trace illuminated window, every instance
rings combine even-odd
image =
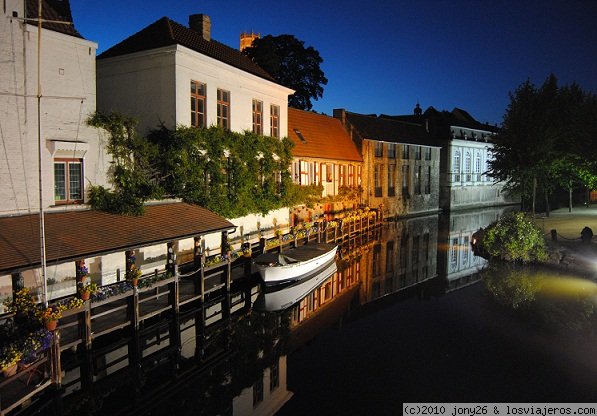
[[[396,165],[391,164],[393,165],[388,165],[388,196],[395,196],[396,173]]]
[[[421,160],[421,146],[415,146],[415,159],[417,160]]]
[[[279,138],[280,136],[279,126],[280,120],[279,122],[280,114],[280,107],[274,104],[270,105],[270,136],[272,137]]]
[[[206,127],[206,85],[197,81],[191,80],[190,88],[191,90],[191,125],[194,127],[202,128]]]
[[[454,154],[452,171],[454,175],[454,181],[456,182],[460,182],[460,152],[456,151]]]
[[[388,144],[388,158],[395,159],[396,157],[396,149],[397,145],[395,143],[392,143]]]
[[[253,99],[252,104],[252,124],[253,132],[259,135],[263,135],[263,105],[262,101],[257,100]]]
[[[382,169],[381,165],[377,164],[375,164],[374,169],[374,189],[375,197],[381,197],[382,195],[382,186],[381,181]]]
[[[432,152],[430,151],[432,151],[431,147],[426,147],[425,150],[425,160],[429,161],[430,159],[431,161]]]
[[[376,141],[375,144],[375,157],[383,157],[383,142],[380,142]]]
[[[477,154],[476,156],[475,165],[476,179],[477,181],[481,181],[482,180],[481,169],[481,158],[480,154]]]
[[[471,156],[470,152],[467,152],[465,156],[465,164],[464,168],[465,174],[465,181],[469,182],[472,180],[471,169]]]
[[[414,180],[415,194],[420,195],[421,193],[421,180],[422,182],[421,175],[422,166],[417,166],[414,173]]]
[[[217,125],[227,130],[231,129],[230,128],[230,92],[224,90],[218,89],[217,92]]]
[[[407,160],[409,159],[409,145],[403,145],[402,148],[402,159]]]
[[[83,159],[78,159],[58,158],[54,160],[54,198],[56,203],[83,203]]]

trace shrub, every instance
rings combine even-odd
[[[486,230],[483,240],[483,248],[491,257],[501,259],[506,261],[527,263],[537,261],[542,261],[547,259],[547,254],[543,232],[535,223],[532,218],[521,212],[506,214],[496,222],[490,224]]]

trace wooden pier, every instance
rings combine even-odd
[[[294,227],[285,233],[280,230],[270,230],[268,235],[259,235],[248,241],[233,241],[231,246],[239,245],[238,250],[231,249],[223,254],[208,257],[202,240],[197,237],[192,261],[176,266],[166,267],[167,271],[140,277],[137,287],[125,280],[101,287],[100,291],[78,308],[65,311],[54,334],[52,345],[41,358],[26,369],[0,381],[0,416],[8,415],[31,402],[33,397],[49,387],[53,386],[59,389],[68,388],[69,380],[64,380],[63,355],[71,351],[83,351],[90,357],[99,342],[113,334],[125,340],[127,355],[133,357],[140,346],[133,341],[143,332],[158,325],[166,319],[177,322],[191,311],[201,311],[196,321],[201,323],[203,330],[208,326],[223,325],[236,313],[249,310],[260,289],[259,283],[251,273],[251,258],[267,251],[278,251],[288,247],[307,244],[311,241],[342,244],[349,248],[359,244],[362,239],[377,231],[382,222],[381,216],[375,211],[368,211],[340,220],[316,222],[305,227]],[[209,339],[204,337],[201,356],[209,356]],[[181,332],[178,328],[167,331],[170,335]],[[161,340],[158,335],[155,342]]]

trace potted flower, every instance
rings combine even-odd
[[[92,282],[85,285],[79,290],[80,298],[85,301],[89,299],[91,295],[98,291],[98,285]]]
[[[62,316],[62,310],[65,310],[58,306],[47,306],[49,307],[39,309],[37,314],[38,318],[45,326],[49,331],[55,331],[58,321]]]
[[[130,282],[132,286],[136,287],[138,283],[138,279],[142,276],[142,272],[141,271],[136,265],[132,264],[126,274],[126,280]]]
[[[12,344],[5,345],[0,352],[0,369],[5,377],[9,377],[15,374],[17,369],[17,363],[22,359],[22,353],[15,344],[11,343]]]

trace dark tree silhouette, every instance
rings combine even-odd
[[[270,74],[279,83],[296,91],[289,99],[289,107],[306,110],[312,109],[312,99],[316,100],[323,96],[323,87],[328,81],[320,67],[323,60],[317,50],[310,46],[305,49],[304,42],[291,35],[286,34],[277,36],[268,35],[262,38],[255,39],[251,47],[246,48],[243,52]]]

